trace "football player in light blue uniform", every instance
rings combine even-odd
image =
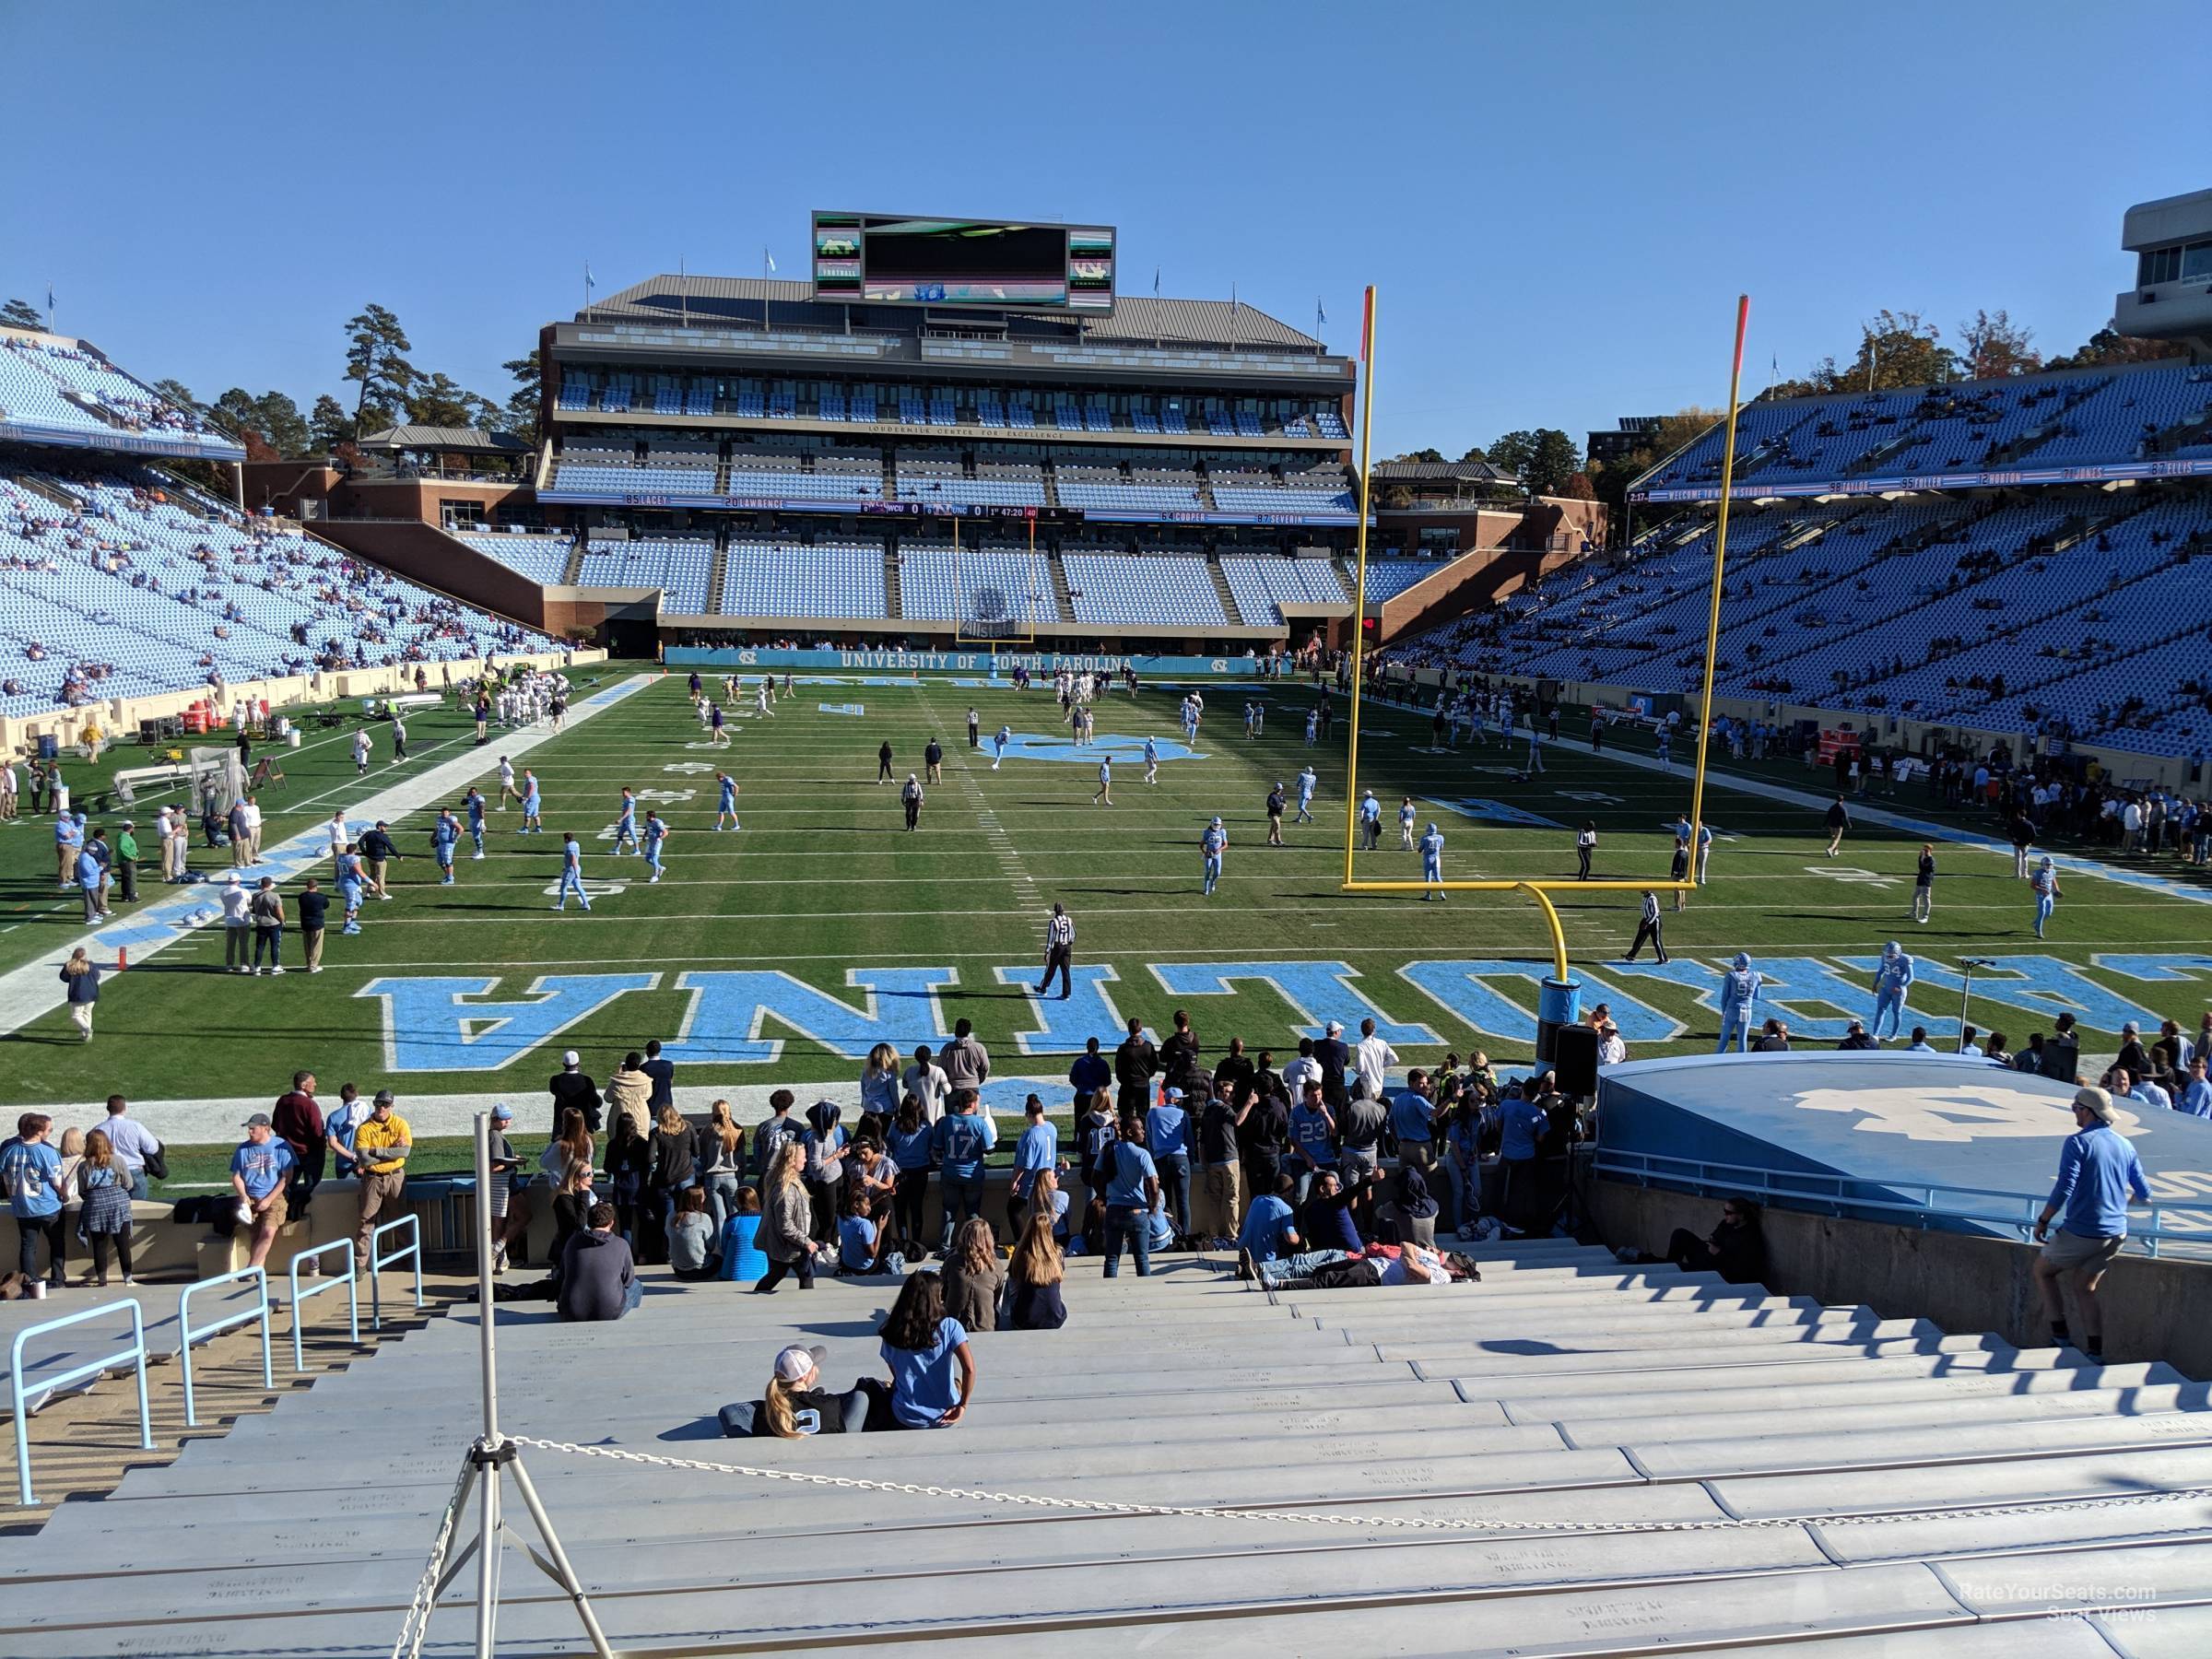
[[[661,879],[663,872],[663,845],[668,832],[666,824],[658,818],[657,811],[648,809],[642,838],[643,855],[652,874],[648,884],[656,883]]]
[[[1907,992],[1915,976],[1915,962],[1896,940],[1887,943],[1874,975],[1875,1008],[1868,1033],[1877,1041],[1883,1040],[1882,1021],[1886,1013],[1889,1020],[1888,1036],[1894,1038],[1901,1034]]]
[[[581,849],[572,833],[566,833],[563,838],[562,861],[556,905],[552,907],[556,912],[564,911],[567,898],[571,891],[577,896],[583,911],[588,913],[592,910],[581,877]]]
[[[1148,735],[1145,740],[1143,751],[1146,768],[1144,782],[1147,784],[1156,784],[1159,758],[1156,741]]]
[[[632,854],[636,854],[640,850],[635,814],[636,806],[633,792],[627,786],[622,789],[618,821],[615,832],[613,852],[618,855],[621,853],[626,841]]]
[[[714,827],[717,831],[727,830],[735,830],[741,828],[736,819],[735,811],[738,784],[726,772],[717,771],[715,775],[718,790],[717,819]]]
[[[465,799],[468,830],[474,845],[473,859],[479,862],[486,857],[484,842],[486,803],[479,790],[472,785]]]
[[[433,828],[431,837],[436,861],[441,872],[441,885],[455,885],[454,865],[455,851],[460,835],[460,826],[450,808],[441,809]]]
[[[336,875],[344,912],[342,934],[358,935],[361,931],[358,920],[363,896],[365,876],[362,857],[350,841],[335,858]]]
[[[1764,976],[1753,968],[1748,954],[1738,952],[1730,970],[1724,976],[1720,991],[1721,1031],[1715,1053],[1727,1051],[1732,1036],[1737,1039],[1741,1052],[1747,1052],[1749,1036],[1754,1020],[1752,1010],[1759,1001]]]
[[[993,737],[994,756],[991,770],[995,771],[999,770],[1007,747],[1013,737],[1010,725],[1002,725]]]
[[[1221,818],[1214,817],[1201,836],[1204,877],[1203,893],[1207,896],[1212,895],[1221,876],[1224,852],[1229,841]]]
[[[1310,809],[1317,786],[1317,775],[1310,763],[1297,776],[1298,808],[1294,822],[1310,823],[1313,821]]]
[[[524,818],[517,834],[543,833],[540,786],[534,773],[525,769],[521,810]]]
[[[1093,797],[1094,806],[1101,804],[1109,806],[1112,805],[1111,794],[1111,780],[1112,759],[1111,754],[1102,755],[1098,770],[1099,788]]]
[[[1418,844],[1422,864],[1422,877],[1425,889],[1433,883],[1437,890],[1433,892],[1424,891],[1425,901],[1432,898],[1441,901],[1446,896],[1441,888],[1442,878],[1441,862],[1444,841],[1436,823],[1431,820]]]
[[[2030,885],[2036,900],[2034,926],[2035,937],[2043,938],[2046,924],[2053,913],[2056,900],[2063,896],[2053,858],[2043,856],[2030,877]]]

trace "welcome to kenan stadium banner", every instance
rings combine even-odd
[[[2212,477],[2212,459],[2178,458],[2100,465],[1921,474],[1811,481],[1737,480],[1732,499],[1852,496],[1928,489],[2002,488]],[[1654,503],[1718,501],[1722,492],[1717,485],[1657,488],[1633,493],[1632,500]]]
[[[50,446],[90,449],[97,451],[234,462],[245,459],[244,448],[211,436],[203,439],[192,434],[135,433],[115,429],[50,426],[32,421],[0,419],[0,440]]]
[[[669,667],[734,667],[737,668],[1010,675],[1018,665],[1035,674],[1060,671],[1120,673],[1130,666],[1146,676],[1232,677],[1257,674],[1259,660],[1246,657],[1147,656],[1049,652],[950,652],[789,650],[724,647],[668,647],[664,659]]]
[[[942,995],[970,984],[954,966],[885,966],[847,970],[845,996],[809,985],[781,971],[653,970],[605,973],[422,975],[378,977],[355,994],[380,1002],[388,1071],[499,1072],[632,992],[683,992],[688,1000],[665,1057],[687,1065],[771,1065],[783,1058],[786,1032],[857,1062],[882,1041],[903,1053],[947,1040]],[[1198,1004],[1194,1017],[1205,1025],[1203,1000],[1263,986],[1291,1016],[1279,1030],[1242,1029],[1246,1044],[1288,1053],[1300,1036],[1322,1037],[1325,1019],[1371,1019],[1394,1046],[1437,1046],[1458,1041],[1420,1018],[1438,1009],[1477,1034],[1524,1045],[1535,1038],[1535,994],[1547,962],[1488,958],[1415,960],[1389,978],[1367,979],[1344,960],[1174,962],[1147,965],[1145,1000]],[[2018,954],[1974,978],[1972,1020],[2014,1029],[2015,1046],[2066,1011],[2095,1032],[2116,1034],[2128,1020],[2153,1030],[2162,1015],[2051,957]],[[1872,1016],[1872,956],[1761,958],[1766,994],[1759,1015],[1783,1017],[1800,1040],[1830,1043],[1843,1037],[1849,1018]],[[1125,1023],[1112,989],[1120,976],[1108,963],[1077,967],[1067,1001],[1028,995],[1035,963],[997,966],[982,983],[994,997],[1020,987],[1028,1006],[1013,1047],[1019,1055],[1077,1053],[1089,1036],[1116,1041]],[[1606,964],[1601,972],[1578,968],[1585,1007],[1604,1000],[1629,1043],[1673,1041],[1690,1028],[1624,988],[1647,980],[1677,987],[1717,1022],[1717,994],[1725,964],[1677,957],[1666,963]],[[2167,994],[2201,1006],[2212,975],[2212,954],[2111,954],[2093,959],[2102,972],[2141,982],[2189,988]],[[1957,1038],[1961,982],[1956,971],[1922,959],[1902,1021],[1941,1040]],[[1388,994],[1405,1018],[1378,1005],[1371,992]]]

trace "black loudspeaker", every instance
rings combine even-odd
[[[1584,1024],[1560,1027],[1555,1034],[1553,1061],[1559,1092],[1571,1096],[1587,1098],[1594,1095],[1597,1086],[1599,1033]]]

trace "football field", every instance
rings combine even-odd
[[[428,835],[440,800],[456,804],[472,780],[493,800],[505,733],[479,749],[457,710],[411,719],[413,755],[394,767],[381,726],[371,775],[355,779],[343,727],[316,733],[265,801],[268,847],[304,837],[290,871],[304,874],[335,806],[359,827],[384,815],[403,855],[358,937],[329,932],[323,973],[268,978],[225,975],[219,926],[191,928],[104,986],[95,1042],[82,1045],[55,1005],[11,1034],[0,1085],[11,1104],[270,1100],[306,1065],[323,1082],[393,1088],[433,1135],[458,1127],[471,1101],[512,1098],[534,1136],[560,1050],[575,1046],[598,1078],[650,1036],[667,1042],[682,1085],[729,1093],[749,1120],[767,1088],[852,1085],[871,1045],[935,1043],[965,1017],[992,1052],[1002,1112],[1096,1035],[1109,1050],[1132,1015],[1160,1035],[1183,1007],[1210,1054],[1234,1035],[1284,1061],[1322,1020],[1373,1018],[1409,1065],[1479,1049],[1503,1064],[1531,1055],[1537,981],[1549,971],[1548,942],[1535,905],[1520,893],[1343,894],[1347,723],[1341,698],[1332,741],[1305,746],[1311,685],[1210,683],[1197,742],[1184,746],[1175,686],[1114,693],[1097,708],[1095,746],[1075,746],[1049,688],[867,676],[805,679],[764,718],[739,703],[725,748],[712,747],[688,700],[685,675],[615,671],[583,685],[569,728],[519,757],[543,784],[545,833],[522,836],[516,809],[490,813],[482,859],[463,837],[454,886],[439,886]],[[1557,894],[1585,1004],[1607,1002],[1635,1057],[1712,1048],[1718,969],[1747,949],[1768,974],[1770,1006],[1798,1039],[1829,1044],[1871,1010],[1870,967],[1885,940],[1901,938],[1920,960],[1908,1016],[1947,1046],[1959,1027],[1959,957],[1995,958],[1973,981],[1971,1019],[2019,1043],[2068,1008],[2089,1029],[2084,1053],[2112,1052],[2124,1019],[2197,1021],[2212,971],[2212,893],[2173,858],[2107,869],[2057,845],[2065,894],[2044,943],[2007,852],[1945,840],[1932,923],[1911,922],[1912,872],[1925,825],[1967,839],[1994,831],[1987,820],[1941,814],[1917,786],[1853,804],[1859,819],[1837,859],[1825,856],[1826,772],[1770,761],[1710,781],[1705,815],[1717,832],[1709,885],[1665,919],[1671,962],[1620,962],[1636,924],[1636,893]],[[1529,777],[1525,739],[1438,750],[1426,714],[1368,704],[1360,775],[1384,804],[1383,847],[1357,856],[1363,877],[1415,878],[1419,858],[1397,845],[1400,796],[1445,835],[1448,877],[1571,879],[1576,828],[1597,825],[1596,876],[1663,880],[1689,777],[1658,770],[1641,734],[1594,755],[1574,719]],[[6,880],[0,965],[51,981],[80,912],[53,889],[51,819],[25,819],[0,834]],[[1045,912],[1058,899],[1077,924],[1073,996],[1035,997]],[[670,823],[662,880],[612,845],[619,790]],[[1320,777],[1314,820],[1267,846],[1265,797],[1311,761]],[[905,829],[897,783],[877,782],[877,747],[888,741],[900,783],[934,737],[946,753],[915,832]],[[592,911],[553,910],[561,831],[578,834]],[[1217,813],[1231,837],[1219,891],[1202,897],[1199,835]],[[714,830],[717,769],[739,782],[738,830]],[[150,881],[146,903],[212,902],[212,892]],[[1113,755],[1112,805],[1093,804],[1100,753]],[[229,854],[194,846],[194,862],[218,879]],[[994,771],[989,736],[1004,724],[1017,738]],[[1161,745],[1158,782],[1144,782],[1144,738]],[[1266,705],[1264,734],[1244,733],[1244,700]],[[978,710],[985,747],[968,747],[968,709]]]

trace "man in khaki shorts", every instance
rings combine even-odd
[[[2061,1278],[2072,1279],[2083,1324],[2081,1350],[2092,1359],[2102,1359],[2101,1315],[2097,1294],[2101,1276],[2125,1242],[2129,1203],[2147,1204],[2150,1195],[2144,1170],[2130,1143],[2114,1127],[2117,1112],[2106,1089],[2087,1087],[2077,1089],[2072,1105],[2077,1130],[2063,1145],[2057,1179],[2033,1232],[2043,1247],[2032,1268],[2055,1345],[2070,1344]],[[2054,1234],[2050,1224],[2063,1213],[2064,1218]]]
[[[411,1151],[411,1131],[405,1119],[395,1113],[393,1093],[381,1088],[374,1098],[370,1117],[357,1127],[353,1143],[359,1206],[354,1243],[356,1274],[368,1270],[372,1234],[381,1220],[396,1220],[403,1213],[402,1203],[406,1161]]]

